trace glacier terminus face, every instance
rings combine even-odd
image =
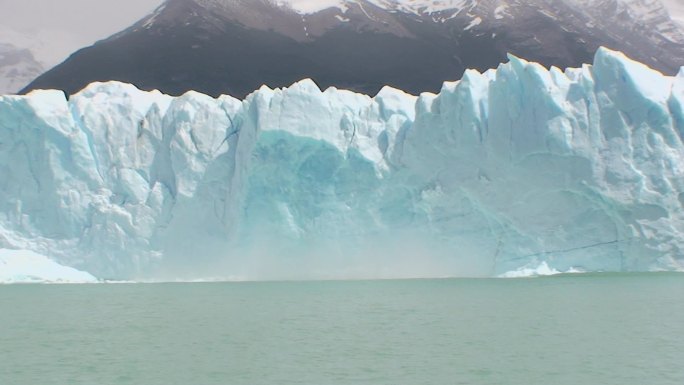
[[[444,84],[441,93],[415,96],[387,87],[373,98],[333,88],[322,91],[308,79],[284,89],[259,89],[242,101],[226,96],[215,99],[195,92],[173,97],[114,82],[93,84],[67,100],[61,91],[35,91],[25,96],[0,96],[0,248],[29,250],[104,279],[303,279],[495,276],[512,270],[539,267],[555,271],[628,271],[681,270],[684,265],[684,72],[669,78],[616,52],[600,48],[592,65],[563,71],[510,57],[510,62],[483,74],[468,70],[461,81]]]

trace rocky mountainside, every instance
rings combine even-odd
[[[425,91],[438,92],[445,80],[459,79],[467,68],[483,70],[495,67],[511,53],[551,66],[568,67],[590,62],[599,45],[617,49],[667,74],[674,74],[684,62],[684,37],[658,0],[439,0],[325,0],[313,3],[296,0],[169,0],[152,14],[120,33],[74,54],[70,59],[41,76],[22,91],[40,88],[62,89],[71,95],[94,81],[118,80],[176,95],[195,90],[212,95],[228,94],[241,98],[263,85],[282,87],[304,78],[312,78],[323,88],[331,86],[372,94],[387,84],[416,94]]]

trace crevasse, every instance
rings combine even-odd
[[[282,279],[319,278],[379,278],[498,275],[509,270],[545,264],[552,270],[615,271],[679,270],[683,268],[684,192],[684,72],[669,78],[616,52],[600,48],[592,65],[564,71],[515,58],[483,74],[468,70],[459,82],[445,83],[440,93],[415,97],[386,86],[375,98],[333,88],[322,91],[309,79],[282,90],[259,89],[242,101],[226,96],[216,99],[193,92],[173,97],[114,82],[92,84],[67,101],[60,91],[36,91],[24,96],[0,96],[0,248],[32,250],[101,278],[131,279],[198,278]]]

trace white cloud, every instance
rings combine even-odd
[[[680,23],[680,24],[684,29],[684,0],[661,0],[663,2],[670,12],[672,19]]]
[[[163,2],[162,0],[24,0],[0,0],[0,25],[23,32],[40,29],[58,30],[91,36],[96,40],[110,35],[126,27],[142,17]]]

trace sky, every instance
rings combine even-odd
[[[31,50],[39,61],[47,68],[59,63],[75,51],[124,29],[154,10],[164,0],[0,0],[0,42],[8,42]]]
[[[128,26],[150,12],[164,1],[160,0],[0,0],[0,25],[4,25],[21,30],[30,30],[38,27],[48,29],[55,29],[78,32],[82,31],[90,35],[108,36]]]
[[[684,0],[662,0],[665,5],[669,8],[672,18],[677,21],[684,26]]]

